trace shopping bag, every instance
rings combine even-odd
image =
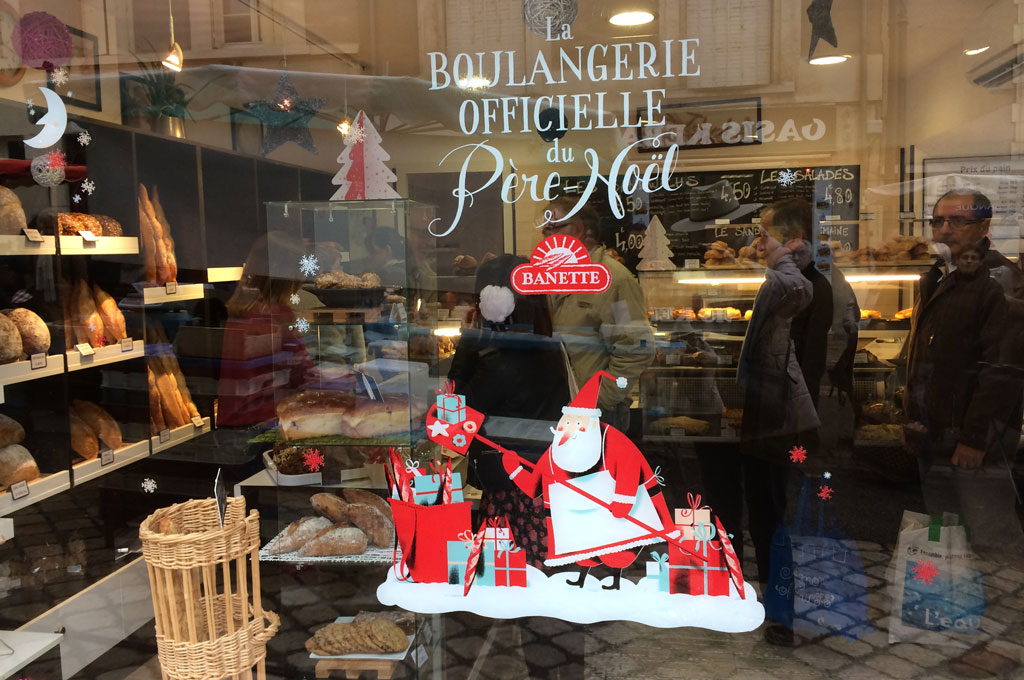
[[[957,515],[930,516],[905,511],[895,554],[891,566],[892,609],[889,630],[889,643],[904,641],[966,648],[977,643],[987,603],[982,573],[977,567],[977,558],[970,546],[968,530]]]
[[[806,636],[823,637],[838,635],[855,640],[873,631],[867,609],[867,578],[855,541],[849,539],[836,528],[836,517],[830,501],[818,499],[816,506],[816,522],[812,516],[811,498],[815,481],[805,478],[800,494],[793,525],[780,527],[773,538],[771,550],[771,572],[765,598],[766,617],[779,622]]]
[[[463,502],[425,506],[391,497],[390,502],[394,518],[397,542],[402,551],[402,556],[393,566],[400,581],[408,579],[420,583],[448,583],[448,542],[459,540],[460,534],[471,529],[471,502]]]

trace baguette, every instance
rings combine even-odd
[[[108,340],[112,342],[120,341],[126,337],[126,326],[125,319],[114,299],[97,285],[93,285],[93,291],[94,301],[105,328]]]
[[[324,556],[337,556],[359,554],[365,553],[367,546],[367,535],[358,528],[350,527],[335,527],[307,542],[299,548],[298,553],[299,557]]]
[[[268,546],[268,553],[272,555],[278,555],[295,551],[314,538],[323,530],[333,528],[334,524],[329,519],[322,517],[306,516],[292,523],[276,538]]]
[[[86,460],[91,460],[97,458],[99,451],[99,445],[97,437],[91,428],[73,411],[69,411],[71,449]]]
[[[145,213],[152,230],[155,255],[156,281],[158,285],[162,285],[171,280],[169,276],[168,260],[165,242],[162,232],[162,227],[157,219],[147,191],[144,185],[140,184],[140,204]]]
[[[172,377],[166,374],[157,374],[157,386],[163,408],[166,425],[172,429],[186,424],[189,419],[180,395],[177,390]]]
[[[142,186],[140,184],[139,207],[140,239],[143,247],[144,263],[144,281],[152,283],[156,283],[156,249],[152,227],[150,223],[142,202]]]
[[[151,426],[151,432],[155,435],[167,428],[163,416],[160,397],[156,383],[156,378],[151,368],[147,367]]]
[[[169,281],[177,281],[177,269],[176,258],[173,239],[170,233],[170,227],[159,199],[157,187],[154,185],[152,192],[152,203],[155,217],[161,228],[165,251],[167,255],[167,262]]]
[[[91,428],[97,437],[101,441],[108,447],[115,450],[121,448],[123,441],[119,425],[103,408],[92,402],[74,399],[71,404],[74,413]]]
[[[84,280],[79,279],[75,285],[72,309],[82,328],[82,332],[87,338],[89,343],[96,348],[104,346],[105,334],[104,324],[98,312],[90,290]]]

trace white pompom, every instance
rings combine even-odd
[[[515,306],[515,300],[512,290],[508,287],[489,285],[481,289],[479,307],[482,316],[487,320],[494,323],[501,323],[513,313]]]
[[[627,387],[628,383],[627,379],[622,376],[616,377],[616,384],[620,389],[624,389]]]

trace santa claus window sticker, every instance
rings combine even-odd
[[[470,502],[463,500],[461,480],[449,463],[424,469],[394,453],[387,468],[398,543],[394,563],[376,593],[380,602],[422,613],[468,611],[495,618],[546,616],[584,623],[624,619],[662,628],[692,626],[727,632],[754,631],[764,620],[764,609],[752,587],[745,582],[727,530],[698,496],[688,495],[687,506],[670,511],[661,491],[662,479],[630,439],[602,421],[597,396],[607,380],[621,387],[623,380],[601,370],[589,379],[552,429],[552,443],[535,465],[485,437],[479,429],[486,415],[469,407],[447,382],[426,416],[428,438],[450,451],[463,456],[474,439],[502,453],[502,464],[512,483],[530,497],[543,496],[549,533],[544,572],[530,565],[507,519],[491,519],[476,527],[471,526]],[[622,573],[643,558],[645,574],[635,581]],[[590,570],[599,566],[612,573],[599,580]]]

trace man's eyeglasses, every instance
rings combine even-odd
[[[962,229],[968,225],[980,223],[983,219],[972,219],[957,215],[951,216],[938,216],[932,217],[929,221],[930,226],[934,229],[940,229],[946,222],[954,230]]]

